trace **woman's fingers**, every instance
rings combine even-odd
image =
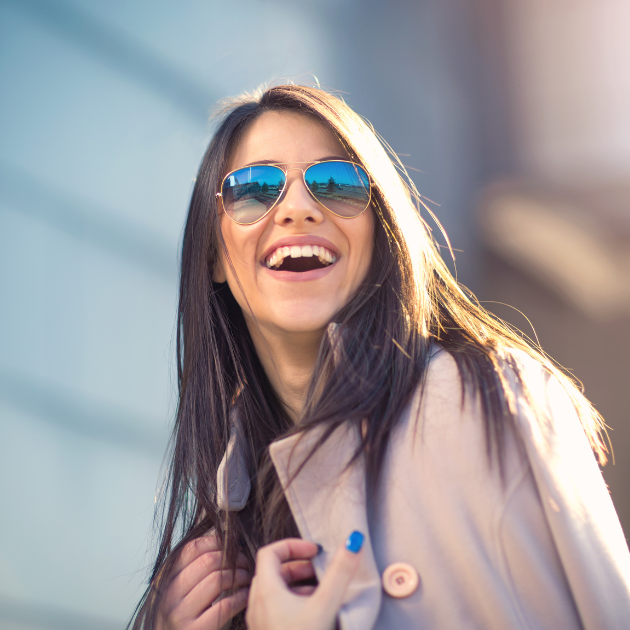
[[[193,540],[184,547],[175,563],[171,572],[171,579],[175,578],[179,573],[185,569],[201,556],[210,553],[218,553],[222,558],[223,550],[216,535],[208,535]],[[242,568],[249,568],[249,563],[245,555],[240,553],[237,558],[237,567]]]
[[[184,598],[176,602],[170,607],[165,607],[165,617],[172,628],[188,627],[187,624],[194,623],[196,628],[200,618],[204,616],[208,609],[214,609],[225,600],[231,600],[233,594],[220,600],[216,601],[223,592],[232,589],[237,589],[237,593],[245,587],[247,589],[251,581],[251,574],[244,570],[240,569],[235,573],[230,570],[215,571],[199,584]],[[224,622],[216,627],[220,628],[227,620],[224,615],[230,608],[231,604],[222,604],[220,608],[213,613],[215,616],[220,615]]]
[[[245,607],[252,576],[248,559],[241,553],[237,558],[235,571],[232,567],[227,568],[223,549],[218,538],[212,534],[192,541],[184,546],[163,585],[167,588],[160,606],[158,625],[159,630],[187,628],[220,629],[237,613]],[[232,589],[236,591],[225,597],[219,597]],[[199,625],[200,616],[206,621]]]
[[[207,535],[193,540],[189,543],[185,545],[173,567],[171,573],[171,577],[173,578],[200,556],[205,553],[211,552],[222,551],[218,539],[215,535]]]
[[[300,539],[289,538],[278,541],[262,548],[258,551],[256,559],[256,574],[264,574],[269,586],[273,586],[274,589],[287,589],[287,581],[283,574],[283,565],[291,561],[308,560],[313,557],[320,551],[316,544]],[[290,565],[286,570],[290,574],[292,570]]]
[[[192,589],[209,575],[214,572],[222,570],[226,568],[221,552],[206,552],[199,556],[184,569],[172,579],[171,584],[172,596],[180,599],[186,596]],[[237,559],[237,568],[247,570],[249,566],[247,561],[243,556],[243,559]]]
[[[199,584],[210,575],[225,568],[225,564],[222,551],[215,549],[218,545],[215,536],[208,536],[211,540],[205,540],[193,541],[182,550],[183,561],[188,561],[188,565],[173,573],[168,589],[168,593],[165,600],[165,605],[168,609],[176,602],[183,599]],[[248,571],[249,563],[243,554],[239,554],[237,561],[237,568]]]
[[[338,550],[313,595],[313,599],[325,610],[334,610],[336,614],[343,602],[347,587],[358,570],[361,560],[361,551],[364,540],[362,532],[354,531],[348,538],[345,545]]]
[[[258,551],[256,573],[251,585],[246,621],[250,630],[295,630],[331,630],[335,625],[335,619],[344,600],[347,588],[358,569],[361,561],[360,552],[363,542],[363,535],[359,532],[353,532],[344,546],[335,554],[318,587],[306,586],[289,587],[286,582],[299,581],[305,574],[313,572],[309,560],[318,553],[317,545],[296,539],[288,539],[274,543]]]
[[[295,560],[309,560],[319,552],[319,547],[315,544],[301,539],[291,538],[278,541],[260,549],[257,554],[256,563],[257,569],[259,568],[267,575],[279,578],[281,577],[282,564]]]
[[[246,587],[239,590],[233,594],[226,597],[213,605],[200,615],[197,621],[200,627],[209,630],[219,630],[233,617],[246,607],[249,593],[249,588]]]
[[[186,607],[188,615],[194,618],[198,616],[225,591],[232,589],[238,589],[247,586],[251,583],[252,576],[248,571],[241,569],[237,569],[236,574],[231,570],[223,570],[213,572],[195,586],[185,598]]]
[[[290,591],[295,594],[303,596],[307,596],[312,594],[316,588],[316,586],[308,585],[304,585],[302,586],[290,587]]]
[[[294,560],[281,564],[281,575],[287,585],[290,585],[297,582],[315,577],[315,572],[312,564],[310,560]]]
[[[223,561],[221,552],[216,551],[203,553],[199,556],[186,567],[173,577],[170,588],[171,596],[176,599],[182,599],[188,595],[192,589],[210,574],[221,570]]]

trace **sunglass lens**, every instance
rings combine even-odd
[[[369,179],[364,169],[357,165],[342,161],[331,161],[312,165],[306,170],[305,177],[308,186],[315,197],[330,211],[340,216],[349,218],[356,216],[365,210],[369,203],[370,197],[370,188]]]
[[[285,177],[282,170],[273,166],[262,165],[244,168],[231,173],[224,181],[222,191],[222,200],[225,211],[234,221],[244,224],[253,223],[265,215],[281,194],[284,185]]]

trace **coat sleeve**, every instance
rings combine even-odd
[[[571,400],[559,381],[528,356],[514,353],[516,360],[530,395],[530,402],[519,394],[517,422],[543,506],[544,511],[585,630],[602,630],[628,628],[630,623],[630,556],[625,538],[604,480]]]

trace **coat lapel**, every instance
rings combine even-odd
[[[302,537],[323,546],[324,552],[312,560],[317,576],[321,579],[334,554],[353,530],[360,530],[365,536],[361,565],[346,594],[345,602],[339,614],[340,627],[344,630],[366,630],[373,627],[379,612],[381,600],[381,581],[374,557],[369,535],[365,491],[365,473],[362,459],[345,469],[358,444],[358,438],[353,427],[340,426],[316,452],[295,477],[289,482],[320,436],[321,430],[315,429],[306,434],[297,434],[276,442],[270,446],[270,454],[285,492],[286,497]]]

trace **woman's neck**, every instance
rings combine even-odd
[[[294,422],[300,418],[324,331],[294,333],[263,327],[254,322],[247,321],[247,323],[256,351],[267,376],[277,395],[281,399]]]

